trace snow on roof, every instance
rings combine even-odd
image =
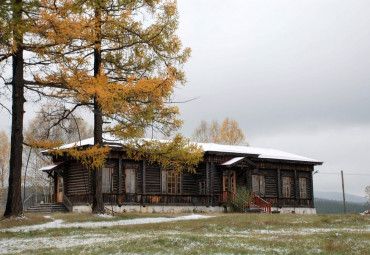
[[[233,158],[227,161],[220,164],[218,165],[228,166],[232,165],[241,160],[245,158],[246,157],[237,157]]]
[[[294,154],[274,149],[262,148],[246,146],[224,145],[212,143],[195,143],[200,146],[201,146],[204,152],[212,152],[231,153],[249,155],[254,155],[261,159],[273,159],[280,160],[295,161],[308,162],[318,164],[322,164],[323,162],[318,160]],[[76,146],[89,146],[94,144],[94,138],[89,138],[77,142],[64,145],[58,149],[65,149],[70,148]],[[103,134],[103,141],[108,144],[112,147],[114,147],[125,142],[112,136],[108,134]],[[167,140],[163,140],[164,143]]]
[[[265,159],[274,159],[294,161],[312,162],[313,163],[321,164],[323,162],[318,160],[301,156],[278,150],[273,149],[263,148],[244,146],[224,145],[211,143],[197,143],[202,147],[205,152],[217,152],[232,153],[241,154],[258,155],[258,158]]]
[[[43,167],[38,170],[40,171],[46,171],[51,170],[55,168],[61,164],[65,162],[56,162],[58,163],[54,163],[50,165],[46,166]]]

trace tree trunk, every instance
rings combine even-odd
[[[21,180],[23,140],[23,126],[24,104],[25,101],[24,96],[23,63],[23,38],[22,29],[16,25],[14,28],[13,32],[15,39],[14,43],[15,47],[12,58],[13,65],[12,90],[12,121],[11,142],[9,181],[8,195],[4,217],[19,216],[23,216],[23,208],[21,194]],[[22,17],[22,0],[16,0],[13,7],[13,23],[20,25]]]
[[[94,50],[94,77],[97,77],[101,72],[101,19],[101,6],[97,3],[95,8],[96,28],[96,36],[97,40],[95,41]],[[104,213],[104,205],[102,193],[102,168],[96,168],[93,170],[94,174],[93,199],[93,205],[92,212],[95,214],[99,214]],[[95,96],[94,103],[94,144],[101,145],[103,141],[102,137],[103,125],[103,118],[102,113],[101,106],[99,102]]]

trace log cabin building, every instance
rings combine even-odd
[[[190,173],[185,170],[181,172],[165,169],[156,164],[150,164],[145,160],[135,161],[127,158],[123,150],[115,143],[111,145],[112,149],[102,170],[102,179],[103,197],[106,207],[116,212],[183,212],[187,211],[208,212],[223,212],[233,200],[239,188],[244,187],[252,193],[252,201],[245,205],[244,211],[255,209],[266,212],[297,213],[317,213],[314,207],[313,184],[313,173],[315,165],[322,165],[321,161],[316,160],[276,150],[251,147],[223,145],[208,143],[199,143],[204,151],[203,161],[199,164],[195,173]],[[62,161],[54,159],[54,164],[40,169],[49,175],[53,183],[54,194],[52,199],[59,203],[63,203],[70,211],[91,211],[93,178],[90,171],[79,162],[68,160]],[[93,146],[93,138],[80,141],[79,146]],[[71,144],[62,147],[67,148],[75,144]],[[106,140],[112,141],[112,137]]]

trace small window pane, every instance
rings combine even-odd
[[[283,197],[289,198],[290,197],[291,189],[290,177],[282,177],[283,187]]]
[[[259,176],[257,175],[252,175],[252,190],[254,194],[258,194],[259,192]]]
[[[102,192],[107,193],[113,192],[112,191],[112,178],[113,168],[102,168]]]
[[[299,186],[300,194],[300,198],[306,199],[307,197],[307,178],[299,178]]]
[[[136,189],[136,180],[135,169],[125,169],[125,187],[126,193],[135,193]]]
[[[182,173],[171,170],[173,171],[167,171],[163,170],[162,173],[162,193],[173,194],[181,194],[181,174]]]
[[[206,188],[205,181],[203,180],[201,181],[199,181],[199,194],[201,195],[205,195],[206,193]]]

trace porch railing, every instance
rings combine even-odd
[[[63,197],[62,202],[65,207],[66,207],[69,212],[72,212],[73,210],[73,204],[67,196],[63,193]]]
[[[252,194],[252,201],[250,201],[259,207],[266,213],[271,213],[271,204],[272,203],[268,202],[257,195],[256,194]],[[250,208],[250,205],[249,206]]]
[[[239,198],[234,192],[230,191],[223,191],[221,195],[221,202],[226,202],[231,203],[234,208],[238,211],[245,212],[248,210],[249,206],[249,202],[239,196]]]
[[[23,202],[23,209],[26,210],[31,207],[37,205],[37,195],[38,194],[34,193],[32,194],[26,198]]]
[[[253,207],[252,203],[260,208],[263,212],[267,213],[271,213],[271,203],[263,199],[257,195],[252,193],[251,196],[251,201],[247,201],[237,196],[234,192],[230,191],[222,191],[220,201],[223,202],[228,202],[232,203],[233,206],[236,207],[244,212],[246,212],[248,209]]]
[[[46,204],[54,203],[56,202],[55,200],[55,196],[54,194],[50,195],[51,194],[47,195],[41,194],[42,195],[38,196],[38,203],[41,203],[42,202]]]
[[[23,205],[24,210],[26,210],[29,208],[38,204],[45,203],[43,204],[55,203],[55,195],[48,195],[33,193],[24,200]]]

